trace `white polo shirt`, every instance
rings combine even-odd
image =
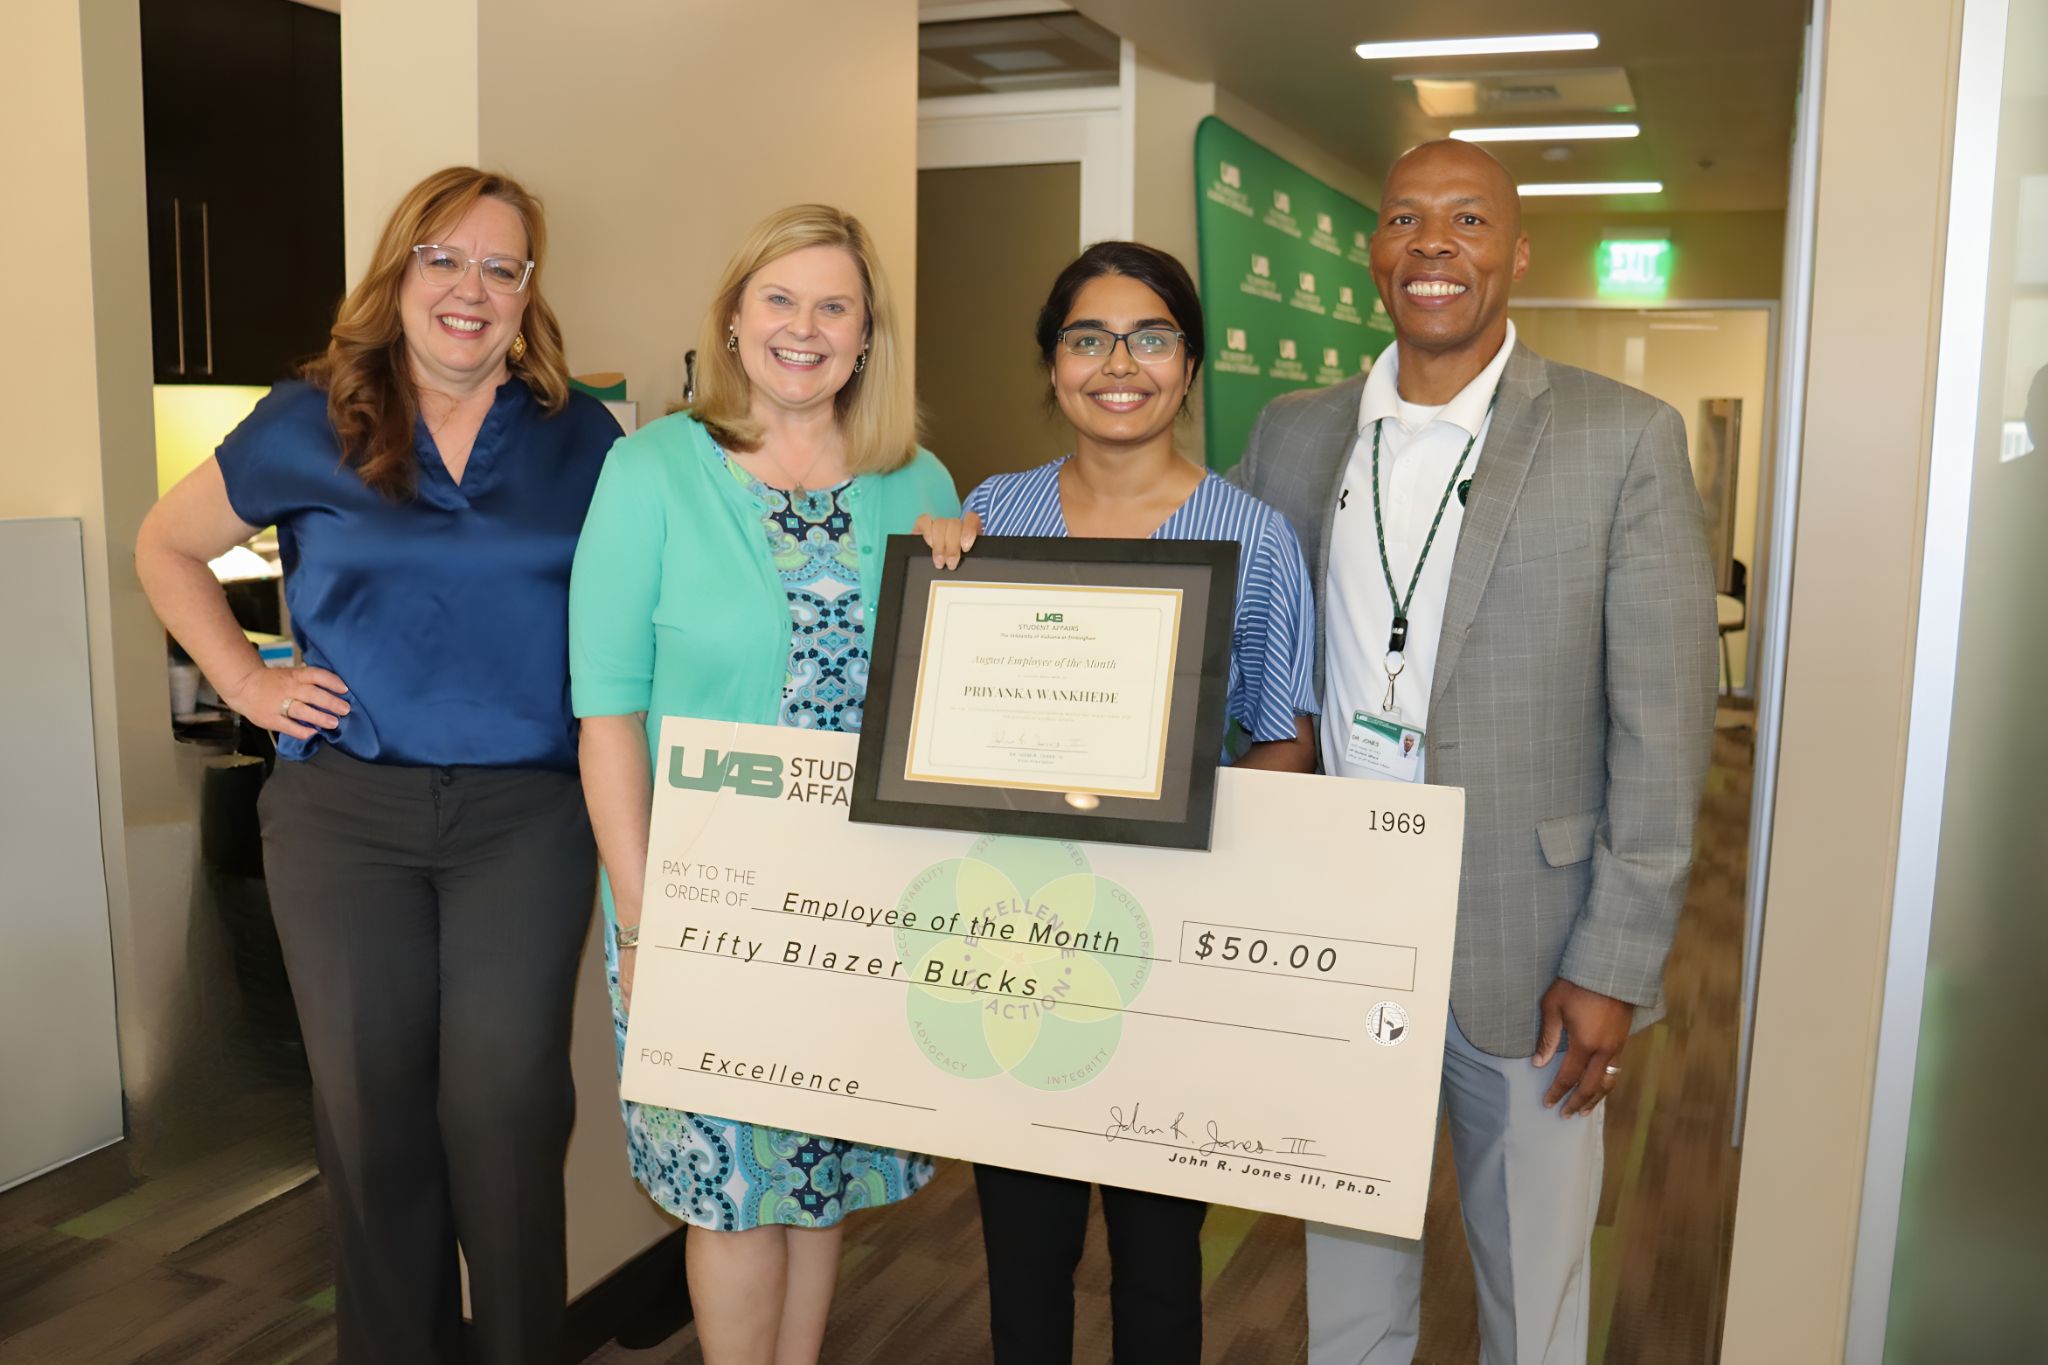
[[[1381,717],[1388,687],[1387,649],[1395,613],[1375,533],[1372,462],[1374,423],[1380,423],[1379,487],[1387,550],[1396,590],[1405,595],[1446,487],[1468,442],[1477,439],[1456,481],[1472,479],[1484,449],[1492,401],[1517,337],[1511,321],[1503,345],[1488,366],[1448,403],[1436,409],[1403,402],[1398,393],[1398,344],[1388,346],[1370,372],[1361,399],[1358,431],[1341,482],[1330,548],[1325,607],[1327,658],[1325,702],[1321,719],[1324,756],[1330,771],[1343,776],[1378,776],[1346,757],[1356,713]],[[1398,720],[1409,729],[1428,730],[1428,703],[1464,504],[1453,489],[1406,614],[1409,624],[1401,671],[1393,681]]]

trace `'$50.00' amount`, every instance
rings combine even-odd
[[[1240,965],[1258,969],[1328,975],[1335,971],[1339,960],[1338,948],[1328,944],[1317,946],[1298,939],[1231,935],[1205,929],[1197,936],[1192,955],[1194,962]]]

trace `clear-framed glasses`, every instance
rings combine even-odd
[[[1180,349],[1185,334],[1175,329],[1154,326],[1121,333],[1094,326],[1083,325],[1062,329],[1058,334],[1059,341],[1068,354],[1081,358],[1107,360],[1119,342],[1123,342],[1132,358],[1140,364],[1159,364],[1174,360]]]
[[[472,266],[476,267],[486,290],[500,294],[516,294],[524,289],[534,269],[535,261],[507,256],[490,256],[480,259],[467,257],[461,250],[436,244],[417,244],[412,249],[421,277],[427,282],[438,287],[453,287],[465,277]]]

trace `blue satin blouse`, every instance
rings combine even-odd
[[[567,596],[572,558],[604,458],[621,429],[599,401],[573,392],[562,411],[548,418],[523,382],[514,379],[498,388],[459,485],[451,478],[423,422],[416,429],[417,497],[397,504],[368,489],[343,457],[320,390],[296,380],[276,386],[215,452],[232,508],[244,522],[277,526],[292,628],[304,662],[331,670],[348,684],[351,711],[335,729],[305,741],[276,736],[280,757],[303,760],[322,738],[357,760],[395,765],[526,767],[576,771],[576,723],[570,704],[567,663]]]

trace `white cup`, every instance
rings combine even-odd
[[[197,694],[201,678],[200,670],[193,663],[173,663],[169,664],[169,679],[171,698],[171,709],[174,717],[182,718],[191,716],[197,710]]]

